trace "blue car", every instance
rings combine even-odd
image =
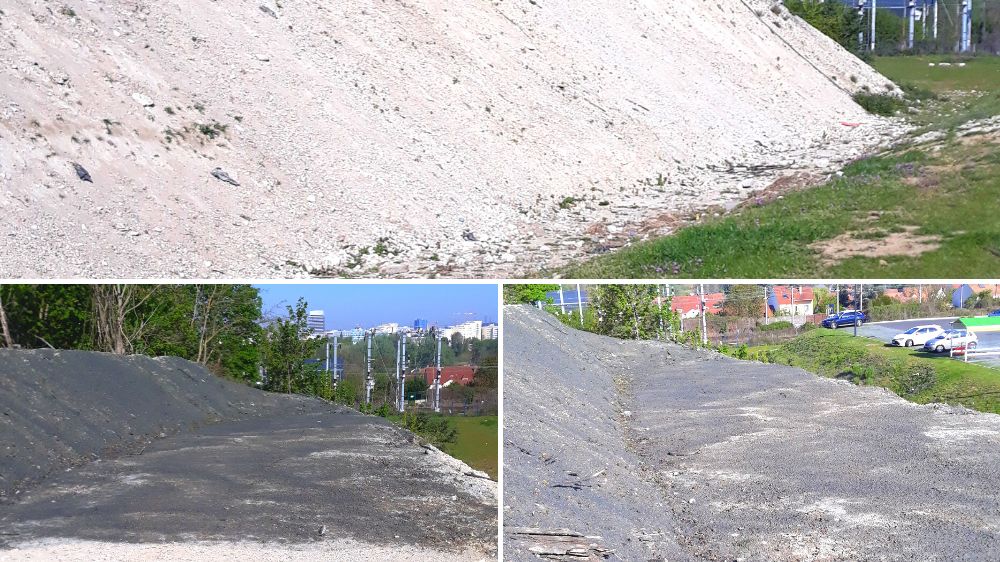
[[[989,317],[1000,317],[1000,309],[997,309],[988,314]]]
[[[821,323],[822,327],[834,329],[844,326],[860,326],[869,319],[863,311],[857,311],[851,310],[834,314],[824,319]]]

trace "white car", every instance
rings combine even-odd
[[[901,333],[894,336],[891,341],[890,345],[906,347],[911,347],[915,345],[922,346],[929,340],[941,335],[945,330],[939,325],[922,325],[915,326]]]
[[[978,338],[974,332],[970,332],[964,329],[954,329],[946,331],[934,338],[926,342],[922,348],[926,351],[931,351],[936,353],[940,353],[951,350],[954,347],[964,347],[968,349],[973,349],[977,346]]]

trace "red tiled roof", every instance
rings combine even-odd
[[[791,287],[787,286],[774,286],[772,289],[772,294],[775,295],[778,305],[788,305],[792,304],[792,299],[794,298],[795,303],[803,303],[812,302],[814,297],[812,286],[796,286]]]
[[[475,372],[475,367],[464,365],[459,366],[448,366],[442,367],[441,382],[443,384],[452,381],[466,386],[472,382]],[[424,367],[423,372],[425,380],[429,385],[433,384],[436,371],[436,367]]]
[[[700,311],[701,307],[700,297],[697,295],[679,295],[672,297],[670,309],[683,315],[688,314],[693,311]],[[710,293],[705,295],[705,304],[707,313],[712,314],[718,314],[722,312],[722,308],[726,296],[722,293]]]

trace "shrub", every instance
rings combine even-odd
[[[896,96],[888,94],[877,94],[865,92],[858,92],[853,97],[854,101],[868,112],[873,114],[885,116],[892,116],[905,106],[905,102],[900,98]]]
[[[791,329],[795,328],[792,322],[784,320],[780,320],[766,324],[762,324],[757,326],[758,331],[774,331]]]

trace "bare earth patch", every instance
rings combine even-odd
[[[923,235],[916,234],[917,227],[909,226],[902,232],[888,233],[885,237],[873,240],[859,237],[859,232],[847,232],[831,239],[815,243],[809,246],[820,253],[822,265],[832,265],[856,256],[875,258],[894,256],[907,256],[914,257],[940,248],[941,239],[937,236]]]

